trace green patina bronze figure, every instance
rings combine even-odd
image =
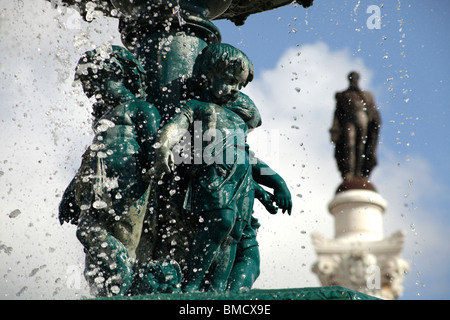
[[[257,231],[260,225],[256,217],[252,215],[250,223],[246,227],[237,246],[236,255],[231,273],[228,279],[228,283],[227,290],[234,291],[248,290],[252,288],[253,284],[260,274],[260,258],[259,247],[257,239]],[[264,162],[257,158],[251,152],[252,175],[254,180],[253,185],[255,193],[255,198],[259,200],[270,214],[276,214],[278,210],[275,204],[284,212],[291,214],[292,206],[292,202],[290,192],[284,180]],[[253,101],[245,94],[240,93],[238,99],[234,102],[226,106],[239,114],[250,113],[254,115],[250,117],[245,117],[247,126],[249,131],[261,126],[262,122],[259,112]],[[275,194],[270,194],[261,185],[271,188]]]
[[[251,284],[241,285],[239,279],[244,271],[253,268],[253,274],[246,277],[253,280],[257,277],[258,269],[248,263],[251,259],[255,260],[255,265],[259,267],[259,257],[245,252],[248,248],[256,246],[256,230],[251,230],[258,225],[256,219],[252,220],[253,201],[255,192],[252,172],[262,167],[260,160],[253,168],[246,139],[248,124],[254,125],[256,112],[244,108],[250,104],[238,103],[233,107],[232,103],[238,99],[240,89],[253,79],[253,65],[246,55],[239,50],[227,44],[212,44],[203,49],[195,62],[192,79],[194,84],[193,92],[194,98],[181,105],[180,113],[176,114],[169,123],[162,128],[156,144],[156,155],[155,170],[161,174],[173,172],[175,163],[172,150],[188,132],[193,139],[200,139],[201,148],[193,153],[193,163],[189,169],[189,184],[184,203],[184,209],[195,214],[199,222],[189,250],[184,271],[183,291],[187,292],[198,291],[202,289],[220,291],[233,287],[251,286]],[[290,201],[290,194],[287,188],[275,188],[277,196],[275,201],[291,211],[285,197]],[[280,182],[278,175],[272,174],[270,180],[261,174],[257,174],[263,185],[274,186],[273,181]],[[230,273],[234,277],[228,286]]]
[[[152,105],[145,101],[145,78],[143,70],[136,58],[126,49],[116,46],[88,52],[81,58],[77,67],[75,79],[80,80],[85,93],[89,97],[95,96],[97,100],[93,107],[95,137],[93,142],[83,156],[81,167],[64,194],[60,207],[60,221],[77,224],[77,237],[84,247],[86,254],[86,277],[96,296],[104,296],[124,294],[136,286],[136,252],[141,236],[151,185],[142,173],[150,169],[152,162],[151,146],[160,121],[159,113]],[[152,290],[158,290],[159,284],[144,272],[144,278],[151,282]],[[150,265],[143,268],[155,271],[156,265]]]
[[[259,223],[253,212],[254,198],[258,199],[272,215],[280,209],[291,215],[292,202],[289,190],[282,178],[249,150],[246,139],[248,131],[261,125],[261,118],[253,101],[239,90],[253,79],[253,66],[245,54],[233,47],[221,43],[221,35],[213,20],[227,19],[241,26],[248,16],[291,4],[289,0],[61,0],[56,3],[74,6],[88,23],[99,13],[118,19],[122,43],[127,49],[115,46],[87,52],[80,60],[76,76],[81,82],[85,93],[96,98],[93,108],[95,137],[93,143],[84,154],[80,168],[63,195],[59,216],[61,223],[69,222],[77,225],[77,235],[86,253],[85,276],[95,296],[134,295],[203,291],[236,291],[250,289],[259,274],[260,261],[257,233]],[[354,176],[368,176],[376,162],[374,149],[363,154],[372,158],[369,164],[338,163],[346,181]],[[340,160],[350,145],[345,143],[344,124],[340,123],[332,130]],[[352,132],[364,134],[365,127],[359,128],[359,120],[350,125]],[[295,0],[305,8],[312,5],[313,0]],[[180,140],[189,141],[183,148],[175,150]],[[345,97],[339,100],[342,106],[346,106]],[[335,124],[343,118],[337,115]],[[200,295],[186,295],[190,299]]]
[[[77,236],[86,251],[86,277],[95,296],[129,295],[162,292],[176,292],[180,290],[181,272],[178,262],[165,260],[170,257],[155,250],[156,244],[165,241],[164,225],[154,218],[158,208],[157,203],[163,189],[155,186],[155,172],[170,172],[168,167],[161,169],[162,160],[154,163],[153,140],[159,126],[160,116],[155,107],[145,101],[145,75],[139,61],[127,50],[116,45],[88,52],[80,59],[75,78],[80,81],[87,96],[95,96],[97,101],[93,106],[93,127],[96,134],[93,142],[83,156],[81,167],[67,189],[60,204],[60,221],[77,224]],[[229,45],[218,44],[209,46],[199,55],[187,95],[198,99],[188,99],[169,124],[163,127],[159,137],[157,155],[173,155],[170,146],[180,140],[169,135],[183,133],[183,124],[189,123],[185,129],[197,130],[192,135],[199,135],[202,142],[200,157],[193,151],[193,163],[185,167],[188,183],[187,188],[176,191],[183,201],[176,214],[178,233],[189,239],[190,247],[182,246],[183,251],[174,256],[184,267],[184,291],[209,290],[216,291],[250,289],[259,274],[259,251],[256,236],[259,222],[252,214],[254,197],[260,200],[270,213],[277,213],[274,203],[290,214],[291,206],[290,194],[283,179],[250,152],[246,140],[247,130],[262,125],[259,113],[251,98],[238,91],[253,77],[253,66],[244,53]],[[270,195],[259,184],[272,188],[275,195]]]
[[[248,131],[261,125],[260,115],[253,101],[239,90],[253,79],[253,65],[244,53],[231,46],[221,43],[221,34],[211,20],[228,19],[239,25],[244,23],[246,16],[289,4],[288,0],[245,2],[210,0],[195,1],[179,0],[158,2],[121,0],[89,1],[62,0],[67,4],[79,7],[82,16],[89,22],[96,9],[119,19],[119,30],[126,49],[114,46],[109,50],[99,49],[86,53],[80,61],[76,77],[80,80],[87,95],[96,97],[97,101],[93,106],[95,136],[92,144],[83,156],[81,167],[67,189],[60,204],[60,221],[77,224],[77,236],[86,251],[86,277],[96,296],[127,295],[180,291],[182,281],[184,292],[250,289],[259,274],[260,256],[256,237],[259,223],[253,212],[254,198],[258,199],[270,213],[275,214],[279,209],[290,214],[292,209],[291,195],[283,179],[250,151],[246,139]],[[180,153],[172,148],[182,137],[187,143]],[[158,127],[161,131],[156,149],[152,147]],[[298,0],[305,8],[312,4],[311,0]],[[273,189],[271,194],[262,187]]]

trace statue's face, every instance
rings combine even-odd
[[[238,97],[239,90],[243,87],[244,83],[245,84],[249,74],[248,69],[243,70],[237,66],[231,66],[223,72],[215,74],[211,80],[209,87],[210,91],[210,97],[213,102],[220,105],[235,101]]]

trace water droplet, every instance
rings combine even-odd
[[[29,287],[25,286],[17,293],[16,292],[16,296],[21,296],[24,292],[28,290],[28,288]]]
[[[19,209],[16,209],[14,210],[9,214],[9,218],[15,218],[22,213],[21,212]]]
[[[111,287],[111,292],[114,294],[118,294],[120,291],[120,287],[116,285],[115,285]]]
[[[99,159],[103,159],[107,158],[107,153],[100,151],[98,153],[97,151],[97,156]]]
[[[107,207],[107,203],[101,200],[98,200],[93,203],[93,207],[96,209],[102,209]]]
[[[30,272],[29,277],[33,277],[40,269],[41,268],[35,268]]]

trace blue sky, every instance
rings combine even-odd
[[[436,157],[430,157],[434,166],[448,171],[449,165],[442,153],[446,148],[437,148],[446,135],[447,111],[444,107],[449,78],[449,64],[444,61],[450,50],[449,37],[449,3],[445,1],[434,1],[430,3],[419,1],[391,1],[387,3],[372,1],[316,1],[312,7],[306,10],[300,7],[287,6],[273,11],[251,16],[243,27],[238,29],[229,23],[220,23],[224,42],[229,41],[240,45],[255,62],[256,67],[261,69],[273,67],[284,48],[324,41],[332,50],[349,49],[354,58],[361,58],[370,69],[375,70],[372,81],[373,89],[377,91],[377,101],[383,108],[384,120],[403,121],[414,128],[416,135],[410,140],[421,153],[432,153]],[[374,4],[382,6],[381,11],[382,19],[381,29],[368,29],[365,24],[369,16],[366,12],[367,7]],[[396,126],[386,123],[383,129],[385,137],[398,138]],[[409,116],[414,118],[410,121],[404,121]],[[401,101],[409,98],[408,104]],[[400,135],[401,140],[406,139]],[[392,92],[387,90],[392,87]]]
[[[251,133],[252,145],[262,157],[284,176],[290,186],[294,200],[294,211],[291,217],[284,215],[269,216],[258,212],[262,225],[259,237],[262,256],[262,273],[254,287],[265,288],[319,286],[317,278],[310,270],[316,258],[311,242],[311,233],[318,232],[333,238],[333,220],[326,207],[340,181],[327,131],[331,123],[335,92],[347,88],[346,74],[353,69],[361,71],[363,88],[373,92],[383,120],[380,140],[379,165],[374,171],[372,180],[389,205],[384,217],[385,236],[404,229],[406,237],[403,258],[410,263],[411,269],[404,281],[403,299],[450,299],[450,251],[448,245],[450,194],[449,140],[447,96],[450,72],[446,59],[450,54],[449,33],[449,1],[390,1],[386,3],[371,1],[316,0],[310,9],[292,5],[249,17],[244,26],[238,27],[227,21],[216,21],[224,42],[240,47],[255,64],[256,79],[245,89],[257,103],[263,116],[263,127]],[[62,192],[78,167],[81,155],[92,138],[89,120],[89,101],[72,82],[75,64],[83,52],[105,42],[120,44],[116,20],[101,18],[90,24],[81,21],[74,11],[62,12],[51,8],[47,2],[6,0],[5,8],[0,9],[0,50],[0,98],[4,106],[0,111],[0,133],[3,138],[0,148],[0,276],[0,298],[72,298],[88,295],[81,277],[83,251],[76,240],[73,226],[60,226],[57,220],[57,206]],[[366,25],[368,5],[380,6],[382,28],[369,30]]]

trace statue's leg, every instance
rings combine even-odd
[[[244,195],[240,195],[235,201],[237,215],[235,224],[226,241],[222,244],[220,254],[215,261],[214,268],[210,268],[210,288],[215,291],[225,291],[228,285],[230,275],[234,267],[237,254],[242,255],[242,245],[246,246],[250,246],[256,243],[256,230],[252,230],[251,222],[253,222],[257,219],[252,219],[253,206],[254,202],[254,191],[252,190]],[[241,272],[247,272],[247,269],[242,269]],[[235,275],[233,276],[238,277],[243,275]],[[238,254],[238,244],[240,251]],[[234,271],[238,272],[239,268]]]
[[[257,240],[257,231],[260,225],[257,219],[252,216],[251,223],[246,225],[241,238],[237,246],[236,257],[228,281],[228,290],[232,291],[245,290],[250,290],[260,273],[260,257],[259,246]]]
[[[365,159],[362,171],[364,177],[369,178],[372,169],[376,166],[377,162],[377,145],[379,130],[379,126],[377,122],[373,122],[369,124],[367,131],[367,139],[364,152],[365,156]]]
[[[260,273],[260,257],[259,246],[256,245],[251,247],[245,248],[239,248],[239,244],[236,256],[232,271],[231,271],[228,282],[228,290],[232,291],[247,290],[251,289],[254,283],[258,277]]]
[[[345,180],[349,180],[354,177],[356,165],[355,152],[356,129],[354,124],[348,123],[345,127],[342,133],[342,138],[343,140],[341,157],[340,161],[342,162],[342,175]]]
[[[186,261],[187,266],[183,283],[183,291],[188,292],[198,291],[199,290],[206,273],[219,252],[220,247],[227,238],[235,223],[235,211],[230,209],[222,209],[206,212],[201,215],[204,221],[200,226],[189,249],[189,253]]]
[[[354,146],[355,153],[354,157],[355,161],[354,169],[355,177],[361,177],[363,174],[363,165],[365,161],[365,147],[367,140],[368,118],[365,112],[360,111],[355,114],[356,118],[355,125],[355,135],[354,139],[355,143],[355,148]]]
[[[229,236],[222,244],[219,249],[217,254],[211,265],[206,275],[205,280],[204,286],[205,290],[209,291],[222,292],[226,290],[229,276],[231,272],[234,262],[236,256],[237,248],[237,241],[233,237]]]
[[[136,270],[136,276],[134,279],[133,285],[129,291],[130,295],[140,295],[156,293],[177,293],[181,291],[181,271],[180,267],[176,261],[166,260],[168,261],[158,261],[142,263]]]
[[[84,247],[87,255],[86,264],[87,262],[85,275],[91,287],[92,291],[97,293],[100,296],[111,296],[125,293],[131,285],[133,277],[133,266],[128,256],[128,252],[123,244],[110,234],[107,231],[104,225],[98,221],[98,216],[92,211],[86,210],[81,214],[77,230],[77,237]]]
[[[136,250],[139,244],[141,237],[145,215],[146,213],[148,201],[149,189],[140,197],[140,198],[133,202],[122,212],[114,217],[114,222],[109,217],[109,222],[111,234],[124,244],[127,250],[128,254],[131,259],[136,259]],[[115,211],[122,210],[115,207]]]

